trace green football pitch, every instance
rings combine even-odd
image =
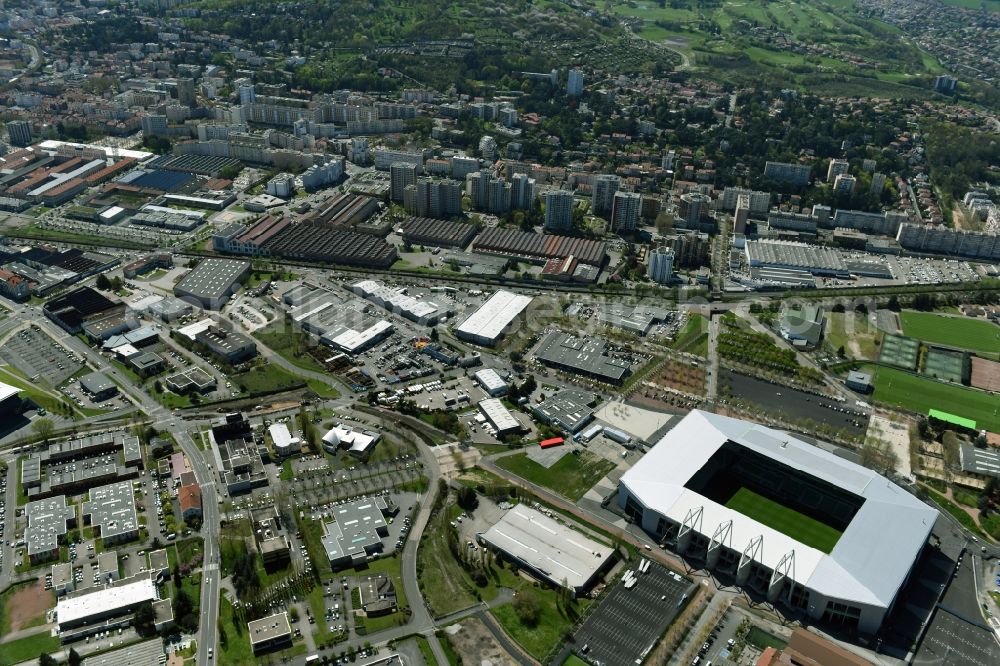
[[[734,510],[758,522],[774,529],[806,545],[830,554],[843,532],[764,497],[746,488],[741,488],[726,502],[726,507]]]
[[[940,344],[994,354],[1000,353],[1000,327],[983,320],[954,316],[944,316],[920,312],[904,311],[899,314],[905,335],[932,343]]]

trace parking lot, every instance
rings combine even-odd
[[[853,435],[863,435],[867,430],[869,415],[866,411],[849,403],[841,403],[834,400],[722,369],[719,380],[728,388],[728,394],[734,398],[748,401],[774,414],[793,421],[810,420],[828,425],[835,430],[844,430]]]
[[[644,657],[680,611],[697,585],[655,563],[651,563],[646,573],[635,573],[638,583],[629,590],[618,580],[600,606],[588,617],[574,636],[574,649],[592,663],[599,662],[606,666],[631,666]],[[629,569],[636,571],[639,563],[629,563]]]
[[[82,361],[73,353],[60,345],[39,329],[32,326],[10,337],[0,350],[5,361],[15,367],[32,382],[41,382],[52,387],[59,385],[83,367]]]
[[[972,624],[940,607],[932,619],[931,624],[912,663],[916,665],[931,664],[938,666],[993,666],[1000,662],[1000,652],[991,633],[986,629]]]

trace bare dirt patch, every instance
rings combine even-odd
[[[488,663],[492,666],[516,666],[517,662],[503,649],[479,618],[468,618],[461,621],[459,630],[449,634],[448,638],[462,659],[462,663],[471,664],[484,664]]]
[[[9,632],[13,633],[23,629],[44,624],[46,611],[53,605],[53,595],[51,591],[46,591],[42,580],[38,580],[35,584],[23,586],[8,596],[3,612],[5,616],[5,624],[9,624]]]
[[[973,387],[995,392],[1000,390],[1000,363],[973,356],[972,359],[970,383]]]

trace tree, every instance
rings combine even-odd
[[[514,599],[513,604],[514,609],[521,623],[528,627],[533,627],[537,625],[540,614],[540,605],[536,596],[528,590],[521,590]]]
[[[847,357],[846,356],[846,352],[845,347],[842,345],[838,348],[837,353],[838,357],[843,358]]]
[[[38,662],[39,666],[58,666],[59,662],[49,655],[45,653],[39,655]]]
[[[95,284],[96,287],[101,290],[109,290],[111,287],[111,282],[107,276],[103,273],[98,275]]]
[[[471,487],[463,486],[456,491],[456,500],[458,505],[463,509],[467,511],[472,511],[476,509],[478,505],[478,497],[475,491]]]
[[[35,421],[32,427],[36,434],[46,443],[52,435],[54,430],[54,424],[50,419],[42,418]]]
[[[145,637],[150,636],[155,632],[155,616],[151,602],[147,601],[137,607],[134,616],[134,625],[138,634]]]
[[[74,650],[76,649],[71,648],[68,655],[68,662],[67,662],[69,666],[80,666],[83,661],[82,657]]]
[[[899,312],[901,308],[898,297],[896,295],[892,295],[889,299],[886,307],[891,311],[895,312]]]

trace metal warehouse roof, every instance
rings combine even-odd
[[[492,527],[481,535],[483,539],[527,564],[556,584],[574,588],[584,588],[611,556],[612,548],[599,543],[535,510],[522,505],[518,505],[511,509]]]

